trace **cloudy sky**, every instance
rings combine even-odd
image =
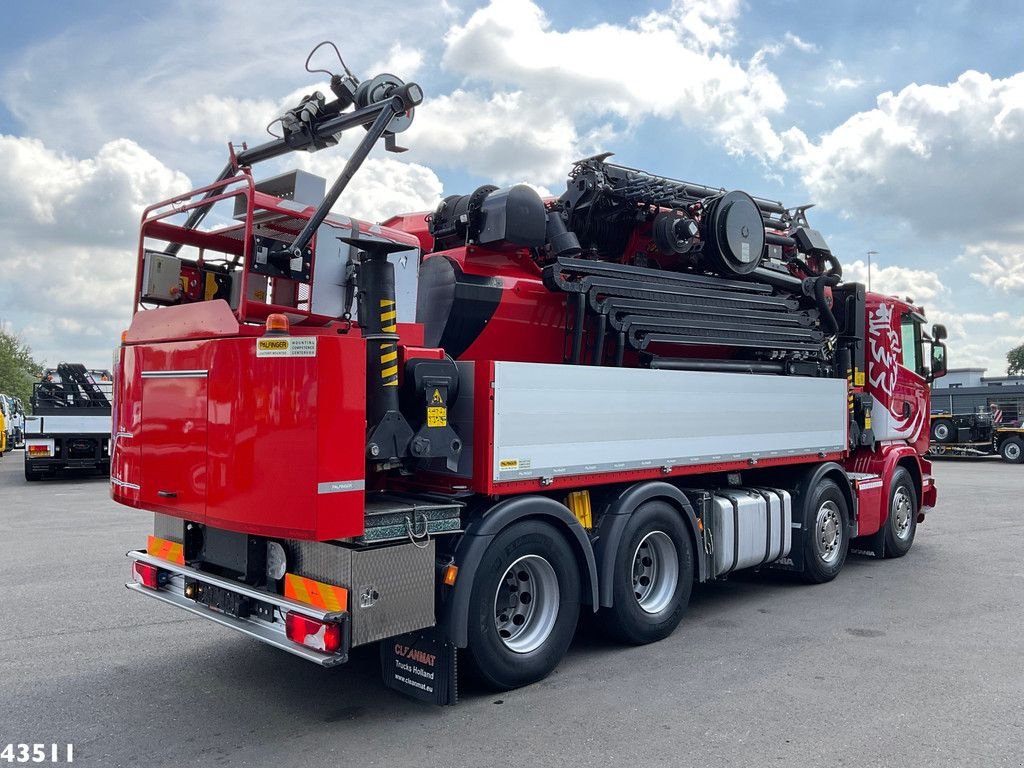
[[[467,193],[480,184],[527,182],[559,194],[572,159],[612,150],[619,162],[672,176],[781,200],[791,206],[815,201],[811,217],[846,266],[846,275],[866,281],[866,253],[873,250],[872,287],[911,296],[949,327],[952,366],[979,365],[1003,373],[1006,350],[1024,341],[1024,61],[1021,45],[1024,5],[1014,0],[915,4],[876,0],[616,0],[415,0],[287,3],[106,0],[60,4],[12,4],[5,8],[5,43],[0,52],[0,319],[50,364],[66,359],[105,365],[130,315],[138,217],[147,204],[210,181],[225,163],[227,141],[259,143],[271,118],[324,81],[302,70],[307,52],[321,39],[335,40],[355,74],[366,77],[384,69],[421,83],[428,97],[401,143],[412,149],[401,157],[376,149],[337,209],[371,219],[432,207],[444,194]],[[340,169],[347,148],[288,160],[328,177]],[[268,176],[284,165],[256,169]]]

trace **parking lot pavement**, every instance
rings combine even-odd
[[[922,526],[909,556],[887,562],[853,555],[835,583],[809,588],[777,575],[749,576],[698,587],[688,616],[673,636],[652,646],[622,649],[583,631],[555,674],[535,686],[499,695],[471,689],[457,707],[442,709],[416,703],[382,688],[373,649],[356,652],[348,667],[327,671],[125,590],[128,549],[144,546],[150,516],[113,504],[104,479],[82,478],[28,484],[23,479],[18,451],[0,460],[0,748],[9,743],[74,743],[75,765],[476,766],[767,765],[1020,766],[1024,756],[1024,468],[987,460],[935,463],[940,505]]]

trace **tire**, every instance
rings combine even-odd
[[[680,622],[689,602],[693,586],[694,552],[690,535],[678,509],[663,501],[651,501],[643,504],[634,511],[624,529],[615,556],[613,582],[612,607],[602,609],[602,627],[613,638],[625,643],[640,645],[658,641],[670,635]]]
[[[469,606],[468,646],[469,660],[481,679],[493,689],[506,690],[523,686],[543,679],[558,665],[572,641],[580,611],[581,579],[576,558],[567,540],[551,525],[537,520],[527,520],[514,524],[497,534],[485,552],[475,575]]]
[[[824,478],[810,494],[805,508],[803,545],[804,565],[801,577],[808,583],[819,584],[833,580],[841,570],[849,549],[848,523],[849,513],[846,499],[835,482]]]
[[[955,442],[956,433],[956,429],[952,421],[948,419],[936,419],[931,426],[931,436],[934,441],[941,443],[950,443]]]
[[[903,557],[911,549],[916,533],[918,503],[916,490],[910,473],[904,467],[897,467],[891,481],[888,499],[888,515],[882,530],[884,546],[884,557],[889,558]]]
[[[1019,438],[1015,437],[1011,437],[1004,440],[1000,445],[999,452],[1002,459],[1008,463],[1017,464],[1024,462],[1024,442]]]
[[[43,474],[35,472],[26,462],[24,469],[25,480],[29,482],[37,481],[41,479],[42,475]]]

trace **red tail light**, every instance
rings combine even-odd
[[[132,568],[132,574],[134,581],[150,589],[158,589],[160,585],[160,569],[152,565],[138,561],[133,561]]]
[[[334,653],[341,649],[341,625],[323,622],[289,611],[286,615],[286,635],[292,641],[321,652]]]

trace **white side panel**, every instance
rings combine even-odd
[[[800,455],[841,450],[846,447],[846,380],[758,375],[499,362],[495,364],[494,398],[495,440],[493,479],[499,481]]]
[[[97,416],[77,416],[47,415],[43,416],[28,417],[26,427],[26,434],[91,434],[110,435],[112,427],[112,419],[111,415]]]

